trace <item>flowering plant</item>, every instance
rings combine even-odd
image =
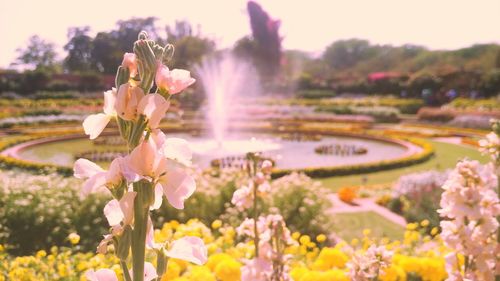
[[[83,195],[102,190],[110,193],[114,198],[104,206],[104,213],[110,226],[110,231],[98,246],[97,251],[102,254],[108,252],[108,246],[113,245],[115,253],[119,260],[126,281],[149,281],[156,278],[160,279],[166,273],[168,258],[181,259],[202,265],[207,259],[207,251],[202,240],[193,236],[186,236],[173,241],[158,244],[154,240],[154,231],[150,211],[160,208],[164,196],[175,209],[183,209],[185,200],[193,194],[196,188],[195,181],[188,171],[191,161],[192,154],[186,141],[178,138],[167,138],[158,128],[159,124],[169,107],[169,101],[172,95],[179,93],[195,81],[186,70],[170,70],[164,65],[172,57],[173,47],[169,45],[163,47],[149,39],[145,32],[141,32],[138,39],[134,44],[134,53],[125,53],[122,64],[118,69],[115,81],[117,87],[104,93],[103,113],[90,115],[83,122],[85,133],[92,139],[97,138],[111,120],[116,120],[121,137],[125,140],[129,153],[124,157],[117,157],[111,163],[108,170],[104,170],[96,164],[86,159],[78,159],[74,166],[74,176],[85,180],[82,191]],[[104,281],[117,280],[115,272],[109,269],[99,269],[86,271],[86,277],[93,281]],[[157,268],[145,261],[146,249],[154,250],[157,257]],[[156,92],[150,93],[155,81]],[[131,271],[128,270],[129,259],[132,265]]]

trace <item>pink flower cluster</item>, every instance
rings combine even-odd
[[[480,151],[484,154],[489,155],[494,163],[496,163],[500,165],[500,139],[499,135],[495,132],[489,132],[491,133],[487,134],[485,139],[481,139],[478,143],[480,147]]]
[[[496,236],[499,225],[496,217],[500,215],[500,206],[498,195],[495,191],[498,185],[498,179],[492,164],[482,165],[476,161],[465,160],[458,163],[443,186],[444,191],[441,198],[439,213],[445,220],[441,221],[442,232],[441,236],[446,246],[455,250],[446,257],[447,265],[447,270],[449,274],[448,281],[461,280],[494,280],[494,272],[497,261],[498,245]],[[458,263],[457,255],[463,255],[465,264]]]
[[[392,258],[393,254],[392,252],[387,250],[384,246],[380,246],[372,245],[364,253],[360,252],[354,253],[351,260],[347,264],[349,271],[349,276],[352,281],[364,281],[379,280],[377,279],[383,272],[383,270],[389,266]]]
[[[262,162],[261,172],[256,172],[254,177],[250,179],[248,184],[241,187],[234,192],[231,202],[233,204],[240,210],[249,209],[254,204],[255,196],[259,197],[263,197],[270,192],[270,185],[266,178],[268,178],[272,168],[272,164],[268,159]]]
[[[291,257],[283,253],[283,249],[287,246],[297,243],[292,239],[289,231],[281,215],[273,215],[264,216],[259,216],[256,225],[254,219],[245,219],[243,223],[237,228],[238,235],[254,239],[255,237],[255,225],[256,227],[259,239],[259,255],[249,260],[245,261],[245,265],[241,268],[242,276],[242,281],[292,280],[288,274],[288,268],[286,264]]]

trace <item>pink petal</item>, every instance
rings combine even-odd
[[[89,178],[100,172],[104,171],[101,167],[94,163],[86,159],[82,158],[79,158],[74,164],[74,169],[73,167],[75,177],[80,179]]]
[[[157,249],[161,248],[162,245],[154,241],[154,229],[151,218],[149,216],[148,218],[148,226],[147,224],[148,230],[146,236],[146,247],[149,249]]]
[[[118,279],[114,271],[110,269],[100,269],[96,271],[90,270],[89,270],[85,273],[85,277],[90,281],[118,281]]]
[[[121,210],[123,214],[123,221],[124,225],[129,225],[132,223],[134,215],[134,200],[137,194],[136,192],[126,192],[120,200],[119,203]]]
[[[132,86],[129,82],[121,85],[118,90],[117,95],[115,106],[116,112],[122,119],[127,120],[134,120],[137,116],[137,107],[140,100],[144,97],[144,93],[142,89],[136,86]]]
[[[144,141],[139,144],[131,153],[127,162],[130,168],[139,175],[144,177],[147,176],[153,176],[156,158],[158,157],[157,155],[156,146],[153,140],[149,139],[148,141]]]
[[[117,157],[112,161],[106,174],[106,182],[114,185],[118,185],[121,181],[123,177],[122,176],[122,163],[125,159],[122,157]]]
[[[82,195],[87,195],[90,193],[94,192],[99,188],[105,186],[106,182],[106,172],[100,172],[91,177],[87,180],[85,182],[81,191]]]
[[[130,77],[132,77],[136,76],[137,72],[137,62],[136,55],[133,53],[125,53],[123,58],[122,65],[123,66],[128,68],[130,73]]]
[[[170,159],[175,160],[182,164],[186,166],[191,166],[192,152],[187,141],[183,139],[179,138],[168,138],[164,141],[163,148],[163,152],[164,156]]]
[[[155,77],[155,82],[158,88],[165,89],[169,90],[168,89],[168,87],[167,80],[169,76],[169,68],[164,65],[160,63],[159,62],[157,69]]]
[[[204,244],[202,239],[195,237],[187,236],[174,241],[171,245],[170,250],[167,251],[167,256],[173,258],[180,259],[194,263],[198,265],[203,265],[207,260],[207,250]]]
[[[158,94],[148,94],[142,98],[139,104],[137,109],[139,113],[145,115],[149,121],[149,127],[153,129],[157,128],[161,120],[165,115],[169,107],[170,103],[166,101],[164,97]]]
[[[107,248],[108,244],[112,241],[113,235],[109,234],[105,235],[104,236],[104,237],[99,244],[97,248],[97,253],[104,254],[108,253],[107,252]]]
[[[149,262],[145,262],[144,271],[144,281],[150,281],[158,277],[155,267],[150,263]]]
[[[90,115],[84,120],[83,125],[86,136],[88,134],[90,139],[94,139],[98,137],[102,132],[109,122],[111,118],[112,117],[103,113],[100,113],[96,114]]]
[[[124,215],[120,207],[120,203],[117,199],[113,199],[106,204],[104,208],[104,213],[107,219],[110,226],[112,226],[119,225],[122,220],[124,219]]]
[[[145,262],[144,267],[144,281],[150,281],[158,277],[155,267],[150,263],[149,262]],[[131,269],[130,268],[129,272],[132,277],[133,274],[133,270]]]
[[[196,188],[196,184],[193,178],[189,175],[182,169],[174,169],[166,174],[166,184],[163,184],[163,191],[169,202],[174,208],[180,209],[184,209],[184,201],[191,196],[194,192]]]

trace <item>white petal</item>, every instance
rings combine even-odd
[[[104,208],[104,213],[107,219],[110,226],[114,226],[120,224],[120,222],[124,219],[124,215],[121,208],[120,207],[120,203],[117,199],[113,199],[106,204]]]
[[[170,159],[175,160],[184,165],[189,166],[191,163],[192,156],[192,152],[187,141],[183,139],[179,138],[168,138],[164,141],[163,148],[163,152],[165,156]]]
[[[123,195],[124,196],[120,199],[119,204],[124,217],[123,218],[123,222],[125,225],[129,225],[132,223],[134,214],[134,200],[137,194],[136,192],[128,192]]]
[[[150,210],[155,210],[160,208],[162,204],[163,190],[162,186],[159,184],[158,183],[155,187],[155,199],[154,203],[150,208]]]
[[[86,135],[89,135],[90,139],[94,139],[98,137],[102,132],[109,122],[111,118],[112,117],[103,113],[99,113],[97,114],[90,115],[84,120],[83,124],[84,130]]]
[[[73,167],[75,177],[80,179],[89,178],[100,172],[104,171],[101,167],[94,163],[86,159],[80,158],[74,164],[74,169]]]

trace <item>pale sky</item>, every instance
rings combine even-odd
[[[500,42],[500,0],[323,0],[258,0],[264,9],[275,19],[280,19],[282,23],[280,32],[283,37],[283,46],[287,49],[298,49],[318,53],[335,40],[351,38],[369,39],[372,43],[398,45],[409,43],[426,46],[432,49],[455,49],[478,43]],[[110,30],[114,27],[117,20],[150,16],[158,17],[160,26],[182,19],[188,20],[194,26],[201,25],[202,33],[216,40],[219,47],[228,47],[241,37],[250,33],[249,20],[246,11],[246,0],[117,0],[0,0],[0,67],[7,67],[16,57],[16,49],[24,44],[31,35],[36,34],[47,40],[54,42],[60,51],[60,58],[63,58],[62,47],[67,40],[66,36],[68,27],[90,25],[93,33]]]

